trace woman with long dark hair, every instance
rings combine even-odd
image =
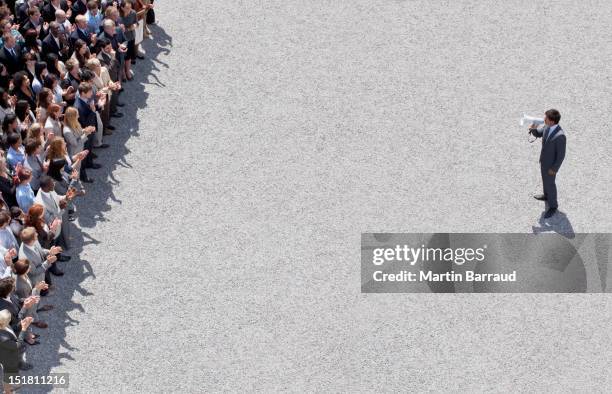
[[[47,66],[47,62],[37,62],[35,66],[35,74],[34,79],[31,86],[34,94],[38,94],[43,87],[43,83],[44,79],[48,73]]]
[[[5,89],[1,88],[0,89],[0,123],[4,120],[5,116],[10,113],[14,113],[10,100],[10,97],[8,93]]]
[[[29,104],[31,112],[36,110],[36,96],[33,92],[30,85],[30,80],[26,72],[21,71],[16,73],[13,78],[13,92],[17,99],[18,100],[25,100]]]

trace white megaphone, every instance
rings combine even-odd
[[[532,124],[534,124],[537,126],[544,124],[544,119],[530,116],[524,114],[520,121],[520,126],[524,126],[522,127],[528,126]]]

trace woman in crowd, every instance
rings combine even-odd
[[[65,77],[66,72],[66,68],[64,63],[60,60],[57,54],[53,53],[49,53],[46,60],[49,73],[54,75],[61,80]]]
[[[37,108],[37,118],[42,122],[46,121],[47,115],[47,111],[48,107],[54,102],[53,92],[49,89],[45,87],[38,93]]]
[[[71,184],[70,178],[73,171],[78,170],[81,162],[89,152],[83,151],[70,158],[67,152],[65,140],[60,137],[54,137],[49,146],[46,157],[49,163],[47,174],[55,180],[55,190],[58,194],[63,195],[67,193],[70,182]]]
[[[54,240],[59,233],[61,222],[59,219],[55,219],[49,227],[44,219],[45,211],[43,205],[37,204],[33,204],[28,211],[25,222],[25,226],[35,228],[37,232],[39,242],[43,248],[48,249],[51,247]]]
[[[9,225],[15,237],[18,238],[21,231],[24,227],[25,215],[21,209],[17,206],[12,206],[10,209],[11,221]]]
[[[20,167],[17,171],[15,182],[17,185],[15,193],[16,197],[17,203],[22,211],[27,212],[34,203],[35,195],[30,185],[30,182],[32,178],[32,173],[30,169],[24,167]]]
[[[43,82],[45,77],[48,73],[47,66],[47,62],[37,62],[35,66],[35,73],[34,78],[31,85],[33,93],[36,95],[40,92],[43,87]]]
[[[2,88],[0,88],[0,123],[3,122],[3,121],[7,114],[15,113],[14,112],[10,101],[10,97],[7,91]]]
[[[53,99],[52,100],[54,103],[62,106],[62,109],[65,105],[63,98],[64,93],[60,85],[58,78],[55,74],[49,73],[45,79],[44,84],[43,84],[45,88],[51,90]]]
[[[42,43],[38,38],[38,34],[36,30],[32,29],[28,29],[23,36],[24,40],[23,49],[24,53],[29,53],[34,55],[36,62],[41,60],[42,47]]]
[[[0,22],[0,28],[3,36],[6,33],[11,33],[16,40],[18,46],[23,46],[24,42],[23,36],[21,34],[18,30],[13,28],[13,25],[11,21],[7,19],[5,19]],[[0,46],[4,45],[3,39],[4,38],[0,37]]]
[[[0,137],[0,144],[3,150],[7,151],[9,147],[7,141],[8,135],[16,133],[20,133],[20,128],[18,119],[14,112],[13,113],[7,114],[4,119],[2,123],[2,134]]]
[[[35,111],[36,107],[36,97],[33,92],[30,86],[30,80],[26,72],[17,72],[13,79],[13,92],[16,97],[18,101],[26,101],[29,105],[31,111]]]
[[[15,106],[15,113],[18,122],[17,133],[22,136],[22,140],[26,134],[27,136],[27,131],[35,119],[35,115],[30,111],[30,107],[28,102],[24,100],[19,100]]]
[[[73,107],[66,108],[64,123],[63,136],[66,143],[67,150],[69,157],[74,157],[84,151],[89,152],[83,149],[88,136],[96,132],[96,128],[93,126],[89,126],[83,129],[78,120],[78,111]],[[80,167],[80,180],[87,183],[94,182],[87,175],[86,170],[86,166],[82,165]]]
[[[91,56],[89,49],[84,40],[78,39],[75,43],[75,50],[72,56],[72,58],[76,60],[81,68],[85,67],[86,62]]]
[[[133,73],[131,69],[132,62],[135,62],[136,57],[135,36],[135,32],[137,21],[137,15],[132,6],[133,4],[132,0],[124,0],[120,6],[121,22],[124,26],[125,30],[124,34],[127,41],[127,51],[125,55],[125,74],[127,79],[130,80],[133,78]]]
[[[53,133],[53,135],[57,137],[57,136],[62,137],[62,129],[63,127],[60,120],[61,114],[61,107],[56,104],[51,104],[48,109],[46,121],[44,126],[48,133]]]

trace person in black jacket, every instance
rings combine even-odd
[[[23,64],[20,58],[22,52],[21,48],[17,45],[15,37],[9,32],[4,34],[3,37],[4,47],[0,51],[0,61],[5,67],[8,73],[8,74],[12,75],[17,72],[23,69]]]
[[[2,364],[4,376],[3,375],[4,389],[4,393],[13,393],[10,383],[13,383],[11,379],[19,375],[19,369],[27,370],[33,367],[23,361],[23,354],[25,350],[24,340],[28,329],[32,321],[32,317],[27,317],[20,321],[20,332],[18,335],[9,325],[11,315],[9,311],[5,310],[0,310],[0,364]]]
[[[559,112],[553,108],[545,112],[545,127],[539,129],[534,125],[530,125],[530,133],[536,137],[542,137],[542,147],[540,155],[540,163],[543,186],[543,194],[534,196],[535,199],[548,202],[548,209],[543,218],[550,218],[557,212],[558,204],[557,199],[556,176],[565,157],[566,147],[566,139],[565,134],[559,123],[561,116]]]

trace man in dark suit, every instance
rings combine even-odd
[[[70,35],[70,45],[74,48],[77,40],[81,39],[86,43],[92,53],[95,53],[95,45],[97,40],[97,36],[95,34],[89,33],[87,21],[84,15],[78,15],[76,18],[76,23],[75,29]]]
[[[28,30],[35,30],[37,34],[38,39],[43,39],[46,34],[46,30],[43,25],[43,21],[40,10],[38,7],[33,6],[28,9],[28,18],[22,25],[19,30],[21,34],[25,37]]]
[[[77,110],[79,114],[79,123],[84,128],[91,126],[97,128],[98,124],[95,109],[95,105],[93,99],[93,88],[88,82],[82,82],[77,89],[79,94],[75,101],[74,106]],[[93,162],[92,154],[88,154],[85,159],[83,164],[88,168],[92,168],[96,169],[101,167],[101,165]],[[92,152],[94,147],[94,133],[88,135],[84,148]]]
[[[55,21],[49,22],[49,34],[43,39],[42,44],[42,51],[45,57],[50,53],[56,54],[62,61],[66,61],[69,57],[70,51],[69,45],[65,42],[61,32],[59,23]]]
[[[546,110],[544,120],[545,126],[539,130],[533,123],[530,127],[530,133],[536,137],[542,137],[542,147],[540,157],[541,174],[543,183],[543,194],[534,196],[538,200],[547,201],[548,205],[548,209],[543,218],[550,218],[557,212],[558,206],[557,199],[556,176],[565,157],[566,147],[566,137],[564,132],[559,123],[561,117],[560,112],[554,109]]]
[[[23,69],[23,65],[20,59],[21,48],[19,48],[13,35],[9,32],[4,34],[3,37],[4,46],[0,52],[0,61],[5,67],[8,73],[12,75],[19,71]]]

